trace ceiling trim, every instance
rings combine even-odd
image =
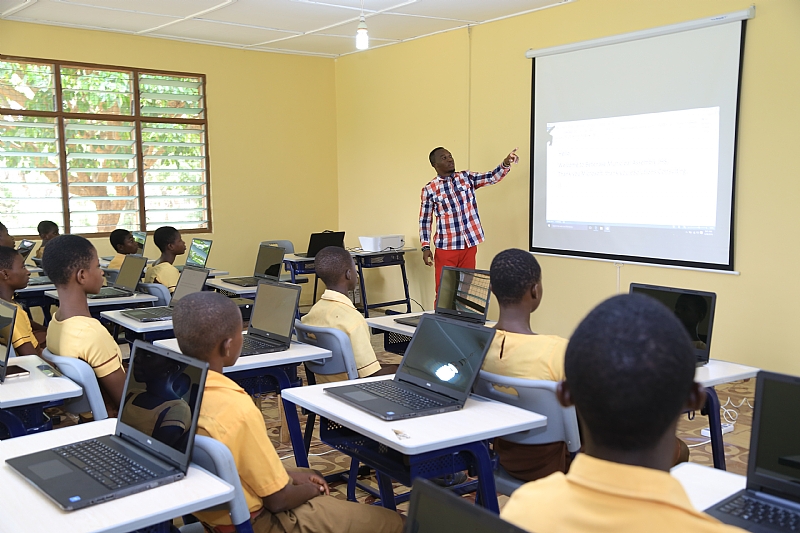
[[[224,0],[219,4],[217,5],[198,12],[180,19],[174,20],[164,24],[148,29],[136,32],[136,34],[141,35],[179,23],[193,19],[197,17],[217,10],[228,6],[236,2],[238,0]]]
[[[21,3],[8,9],[0,14],[0,17],[4,17],[13,14],[30,6],[34,4],[39,0],[23,0]]]

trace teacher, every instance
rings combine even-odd
[[[443,266],[474,269],[476,265],[477,245],[484,241],[484,233],[480,221],[475,194],[476,189],[499,182],[508,174],[511,164],[519,161],[515,148],[495,170],[483,174],[466,171],[456,172],[454,160],[450,152],[442,147],[438,147],[429,153],[429,160],[438,175],[422,189],[419,228],[424,263],[428,266],[435,264],[435,274],[437,295]],[[430,237],[433,213],[437,219],[436,233],[434,235],[435,257],[431,249]]]

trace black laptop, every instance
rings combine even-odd
[[[290,347],[292,331],[302,288],[298,285],[267,280],[262,280],[258,285],[247,334],[243,336],[242,356],[254,355],[284,351]]]
[[[0,300],[0,341],[5,346],[0,346],[0,384],[4,383],[6,378],[17,377],[23,377],[29,375],[29,371],[19,366],[9,362],[13,354],[12,339],[16,315],[18,308],[14,305],[4,300]]]
[[[723,522],[754,532],[800,531],[800,422],[800,377],[761,371],[757,377],[755,403],[750,443],[746,488],[706,510],[707,513]]]
[[[709,360],[711,337],[714,318],[716,299],[716,293],[684,289],[632,283],[630,287],[630,293],[643,294],[656,299],[668,307],[683,324],[689,334],[697,361],[697,366],[705,365]]]
[[[172,316],[175,305],[180,299],[189,294],[202,291],[208,277],[209,273],[207,269],[194,267],[190,266],[186,266],[182,272],[168,306],[162,306],[146,308],[125,310],[121,312],[122,315],[136,320],[140,322],[148,322],[167,321],[172,320]]]
[[[21,242],[17,250],[23,258],[23,261],[27,259],[29,255],[35,246],[35,242],[30,240],[25,239],[21,241]]]
[[[442,271],[435,307],[435,314],[479,324],[485,324],[487,317],[490,298],[490,278],[489,271],[463,269],[445,266]],[[394,322],[414,327],[418,325],[421,316],[396,318]]]
[[[345,231],[337,232],[327,230],[321,233],[312,233],[310,236],[307,252],[303,253],[295,253],[296,256],[306,258],[314,258],[318,252],[327,247],[332,246],[344,248]]]
[[[176,267],[179,271],[183,270],[184,266],[191,266],[199,268],[206,268],[208,258],[213,241],[208,239],[193,238],[185,261],[185,265],[181,265]]]
[[[144,254],[145,246],[147,237],[147,233],[142,231],[131,231],[133,238],[137,245],[137,251],[135,255],[143,256]]]
[[[142,277],[142,274],[147,263],[147,258],[136,255],[126,255],[120,268],[119,273],[113,286],[102,287],[101,291],[97,294],[87,294],[88,299],[99,299],[123,297],[131,296],[135,294],[135,290]]]
[[[30,287],[44,285],[48,285],[53,283],[48,276],[38,276],[29,278],[28,282],[28,286]]]
[[[73,510],[136,493],[184,478],[189,466],[208,366],[205,362],[136,340],[133,347],[115,434],[88,440],[6,460],[7,464],[65,510]]]
[[[355,381],[350,385],[327,387],[324,391],[367,412],[385,420],[395,420],[441,413],[461,409],[469,395],[495,333],[494,329],[441,316],[428,314],[423,315],[393,379],[370,381]]]
[[[224,282],[243,287],[253,287],[259,284],[260,280],[268,280],[279,281],[282,268],[285,248],[261,244],[259,250],[254,270],[254,275],[247,277],[228,278],[223,280]]]
[[[422,478],[416,478],[413,482],[411,492],[409,510],[404,533],[528,533],[523,530],[503,520],[497,515],[480,506],[473,504],[449,490],[440,487]]]

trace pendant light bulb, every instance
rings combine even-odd
[[[360,21],[357,28],[356,39],[356,48],[359,50],[365,50],[369,48],[369,39],[367,26],[364,15],[360,16]]]

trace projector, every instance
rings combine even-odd
[[[373,236],[360,236],[359,239],[361,247],[365,252],[377,252],[401,249],[405,246],[405,235],[375,235]]]

